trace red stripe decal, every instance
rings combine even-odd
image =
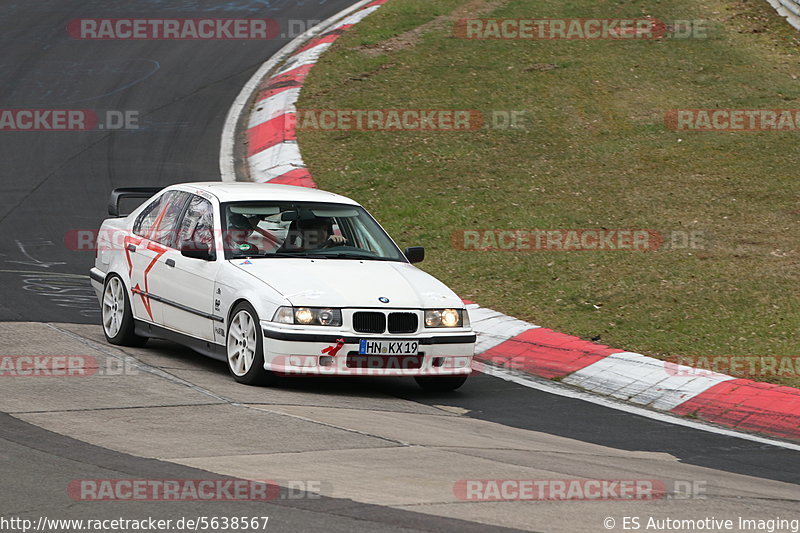
[[[129,249],[127,245],[132,244],[136,246],[140,244],[142,240],[141,238],[130,236],[125,236],[123,240],[123,246],[127,261],[129,269],[129,277],[131,276],[133,267]]]

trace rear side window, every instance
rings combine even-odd
[[[169,247],[175,248],[176,242],[178,221],[190,194],[182,191],[169,191],[150,203],[137,218],[133,230],[135,234]]]
[[[151,201],[138,216],[133,227],[133,233],[140,236],[146,236],[154,224],[160,213],[163,206],[163,202],[165,195],[160,195],[159,197]]]
[[[178,242],[178,246],[185,242],[190,242],[199,243],[208,246],[211,252],[215,252],[214,233],[214,224],[213,207],[210,201],[198,196],[193,195],[180,226]]]

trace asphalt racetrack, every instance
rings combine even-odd
[[[348,0],[305,0],[164,1],[38,0],[33,2],[4,1],[0,7],[0,24],[3,52],[0,62],[0,104],[3,108],[95,111],[102,123],[108,112],[134,112],[135,127],[114,131],[96,129],[91,131],[3,132],[0,154],[3,163],[0,184],[0,283],[3,287],[0,321],[23,320],[98,323],[99,312],[88,281],[88,270],[94,263],[93,251],[78,251],[77,232],[96,230],[107,215],[108,193],[117,186],[165,186],[177,182],[219,180],[219,140],[228,109],[245,83],[265,60],[315,21],[324,20],[353,3]],[[82,40],[72,38],[66,27],[71,20],[112,18],[273,18],[286,38],[267,40]]]

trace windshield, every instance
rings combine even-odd
[[[402,253],[372,217],[362,207],[341,204],[280,202],[237,202],[222,204],[225,251],[226,259],[251,258],[305,257],[324,259],[354,259],[406,261]]]

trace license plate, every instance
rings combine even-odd
[[[384,341],[370,340],[362,339],[359,345],[359,354],[366,355],[418,355],[419,342],[415,341]]]

